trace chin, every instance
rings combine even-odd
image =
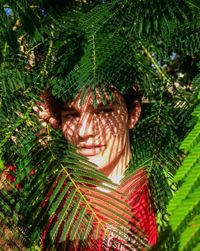
[[[87,157],[90,162],[96,165],[98,170],[101,170],[107,163],[108,165],[108,160],[102,156],[89,156]]]

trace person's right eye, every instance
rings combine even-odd
[[[79,118],[79,114],[77,112],[73,111],[72,112],[68,112],[62,115],[64,116],[61,116],[65,119],[72,119]]]
[[[102,115],[101,114],[103,115],[104,114],[112,114],[110,113],[114,112],[114,108],[112,107],[103,107],[98,109],[94,112],[98,115],[98,114]]]

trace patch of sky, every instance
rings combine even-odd
[[[43,16],[47,16],[47,13],[44,11],[46,10],[40,9],[40,15]]]
[[[4,10],[7,16],[11,16],[13,14],[12,9],[8,7],[4,7]]]
[[[171,53],[170,58],[172,61],[176,59],[177,55],[177,53],[176,52],[172,52],[172,55]]]

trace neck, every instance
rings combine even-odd
[[[119,185],[121,181],[124,177],[124,174],[129,163],[131,158],[131,153],[130,146],[129,143],[122,153],[120,158],[113,170],[108,176],[109,179],[114,183],[118,185]]]
[[[104,170],[103,172],[114,184],[119,185],[120,185],[121,180],[124,178],[124,174],[129,163],[131,159],[131,153],[130,146],[128,143],[128,145],[120,155],[120,158],[118,158],[118,162],[117,163],[109,174]],[[99,187],[96,188],[99,190],[105,192],[109,192],[110,190],[105,188]]]
[[[119,155],[118,158],[114,160],[112,164],[111,162],[108,169],[108,166],[107,166],[100,170],[114,183],[118,185],[119,185],[121,180],[123,179],[124,175],[125,172],[131,158],[131,153],[129,141],[128,139],[128,143]]]

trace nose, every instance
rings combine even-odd
[[[93,136],[94,132],[92,117],[93,116],[89,113],[85,113],[87,114],[82,114],[82,116],[80,118],[78,126],[78,133],[79,137],[83,138],[87,138],[88,137]]]

